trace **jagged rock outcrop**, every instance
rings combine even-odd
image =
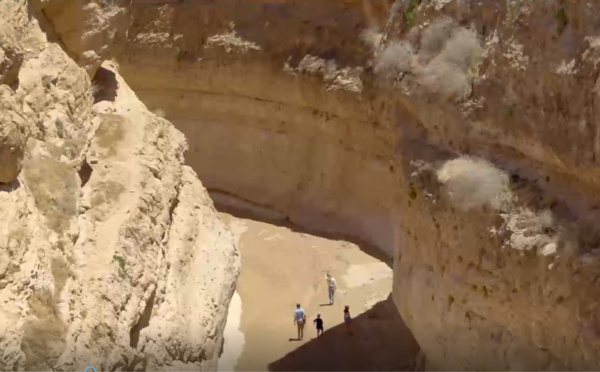
[[[88,72],[93,71],[102,53],[77,61],[87,68],[80,67],[56,42],[55,35],[37,24],[53,20],[28,13],[36,5],[22,0],[13,0],[0,4],[0,40],[12,40],[23,60],[17,63],[14,57],[0,73],[11,70],[12,78],[0,86],[0,221],[0,370],[84,370],[88,365],[100,370],[215,370],[228,306],[240,266],[235,240],[216,214],[212,202],[194,172],[184,163],[185,138],[166,120],[149,112],[119,75],[115,64],[104,64],[95,82],[101,89],[93,88]],[[98,33],[113,33],[111,27],[84,19],[69,37],[82,31],[82,38]],[[65,4],[74,18],[74,3],[100,16],[97,2],[51,2]],[[94,47],[107,52],[113,39],[108,38]],[[55,14],[48,10],[45,17]]]
[[[160,109],[186,134],[191,146],[190,163],[209,188],[278,210],[294,222],[323,230],[348,234],[374,243],[395,258],[395,303],[430,361],[438,369],[599,369],[598,266],[598,119],[598,10],[595,2],[537,1],[363,1],[241,2],[224,0],[206,7],[187,1],[164,5],[133,4],[133,22],[125,52],[119,57],[124,75],[151,109]]]
[[[58,42],[70,56],[92,76],[103,60],[110,58],[116,52],[123,42],[131,20],[129,12],[131,0],[117,0],[111,1],[93,0],[74,0],[70,1],[54,0],[29,0],[30,12],[36,16],[42,28],[52,42]]]

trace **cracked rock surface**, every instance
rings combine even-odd
[[[5,30],[19,35],[16,42],[23,58],[16,76],[0,85],[0,260],[0,370],[82,370],[91,365],[100,370],[211,370],[216,368],[228,305],[233,292],[240,265],[236,242],[217,215],[210,199],[194,172],[184,164],[185,138],[169,122],[150,113],[119,75],[116,65],[108,63],[98,67],[107,78],[96,83],[103,84],[102,99],[93,98],[88,61],[75,61],[43,31],[35,17],[28,17],[28,2],[17,0],[0,5],[0,40],[6,40]],[[0,78],[12,68],[0,61]],[[84,23],[93,30],[95,23]]]

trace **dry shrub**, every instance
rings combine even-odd
[[[399,75],[409,74],[413,75],[417,83],[425,88],[428,93],[435,94],[446,100],[461,101],[467,98],[471,93],[475,69],[482,57],[483,51],[480,41],[475,33],[459,26],[455,20],[447,17],[442,17],[437,19],[420,34],[420,48],[417,54],[409,41],[392,41],[376,56],[374,69],[376,73],[390,80],[395,80]]]
[[[421,41],[419,52],[419,58],[422,64],[426,64],[438,54],[441,52],[449,38],[452,36],[454,30],[459,27],[456,21],[447,17],[442,17],[437,19],[428,27],[422,32]]]
[[[445,190],[453,203],[460,209],[466,210],[474,208],[478,208],[487,205],[495,209],[500,209],[510,200],[509,183],[509,178],[508,174],[486,161],[481,159],[466,157],[461,157],[446,162],[437,172],[438,179],[444,186]]]
[[[457,66],[448,63],[441,59],[434,59],[431,63],[424,67],[419,69],[418,78],[419,83],[429,91],[450,100],[454,100],[458,98],[463,98],[469,95],[471,90],[471,85],[470,81],[464,73]]]
[[[411,70],[411,61],[414,54],[413,48],[407,41],[392,41],[377,57],[375,63],[375,72],[384,76],[387,78],[395,78],[398,74],[410,72]]]
[[[478,38],[472,31],[462,28],[460,28],[455,30],[451,37],[446,44],[442,52],[438,57],[443,57],[447,62],[455,65],[465,72],[467,72],[480,61],[483,51]]]
[[[437,94],[447,99],[456,100],[464,100],[470,95],[472,82],[474,74],[473,70],[481,59],[483,51],[478,38],[473,32],[456,25],[454,21],[446,18],[441,18],[433,23],[423,34],[421,41],[421,49],[419,53],[419,59],[424,65],[417,70],[417,79],[429,92]]]

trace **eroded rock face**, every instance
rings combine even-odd
[[[16,34],[14,29],[7,24],[5,20],[0,20],[0,84],[4,84],[11,85],[17,80],[18,72],[23,61],[23,53],[16,39]]]
[[[385,100],[369,93],[363,82],[367,62],[373,51],[359,39],[360,31],[369,25],[361,5],[337,1],[304,1],[293,5],[287,2],[266,3],[225,0],[214,4],[199,5],[191,1],[157,7],[142,2],[132,7],[133,21],[124,53],[118,58],[124,76],[150,108],[162,110],[191,141],[189,164],[195,169],[209,190],[219,190],[279,211],[294,222],[324,231],[351,235],[383,248],[391,258],[394,249],[393,196],[387,191],[395,188],[393,160],[394,145],[389,126],[390,107]],[[374,18],[385,16],[385,1],[369,3]]]
[[[394,301],[433,366],[449,369],[596,369],[600,367],[597,306],[600,296],[597,289],[598,195],[597,131],[598,13],[594,2],[534,1],[397,1],[393,2],[251,2],[222,1],[210,7],[186,2],[155,7],[146,5],[133,8],[133,24],[125,53],[119,57],[124,75],[151,109],[161,109],[190,140],[190,163],[209,187],[276,210],[301,225],[353,235],[379,246],[395,259]]]
[[[16,180],[21,168],[24,149],[24,142],[23,137],[18,127],[14,123],[9,115],[0,116],[3,124],[0,130],[0,183],[10,183]]]
[[[91,365],[100,370],[215,370],[220,349],[226,314],[239,269],[239,258],[233,237],[217,216],[210,199],[194,172],[184,164],[185,138],[169,122],[149,112],[119,75],[115,65],[107,64],[101,67],[107,79],[96,81],[104,84],[102,95],[93,98],[89,69],[95,62],[80,60],[81,67],[39,27],[37,18],[28,16],[28,7],[36,4],[18,0],[0,4],[0,18],[16,37],[15,42],[23,57],[12,85],[0,85],[0,294],[0,370],[82,370]],[[83,26],[109,33],[115,31],[84,19]],[[109,48],[112,41],[108,39],[102,48]],[[43,2],[50,7],[55,1]]]
[[[63,44],[68,54],[92,76],[103,61],[111,56],[119,48],[119,43],[123,41],[130,23],[129,7],[131,0],[104,1],[100,0],[76,0],[72,1],[52,0],[30,0],[29,3],[32,10],[37,15],[41,25],[52,41],[58,41]]]

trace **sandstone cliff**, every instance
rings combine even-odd
[[[376,245],[395,259],[395,303],[430,361],[441,369],[596,369],[600,367],[598,266],[598,112],[598,4],[590,1],[472,1],[446,0],[253,2],[223,1],[181,1],[159,6],[135,1],[127,47],[119,57],[123,74],[150,109],[160,109],[189,138],[191,150],[188,160],[209,189],[277,210],[296,223],[322,230],[350,235]]]
[[[183,165],[186,140],[168,121],[149,112],[123,80],[114,64],[99,66],[128,22],[127,8],[96,1],[37,1],[11,0],[0,3],[0,218],[0,370],[82,370],[91,365],[98,370],[215,369],[221,346],[226,313],[239,269],[239,259],[234,239],[216,215],[212,202],[192,169]],[[97,77],[92,85],[89,75]]]

